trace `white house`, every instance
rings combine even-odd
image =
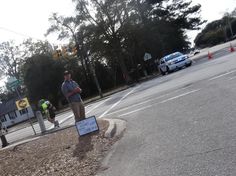
[[[0,103],[0,119],[3,125],[4,126],[8,127],[27,120],[30,118],[34,117],[34,113],[31,106],[25,109],[18,111],[15,103],[16,99],[12,99],[6,102]]]

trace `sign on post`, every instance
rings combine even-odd
[[[97,123],[96,118],[95,116],[90,116],[92,117],[89,117],[83,120],[76,122],[76,127],[79,134],[81,136],[97,131],[99,131],[99,128]]]
[[[151,54],[149,53],[145,53],[144,57],[144,61],[146,61],[152,58]]]
[[[30,105],[27,98],[22,98],[24,99],[21,99],[17,101],[16,102],[17,109],[20,111],[21,110],[26,108],[30,106]]]
[[[17,101],[16,100],[16,105],[19,112],[20,110],[28,108],[30,106],[29,102],[27,98],[22,98],[24,99],[21,99]],[[36,135],[36,132],[33,126],[33,124],[30,119],[28,112],[27,111],[27,116],[31,125],[35,135]]]

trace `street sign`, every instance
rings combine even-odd
[[[94,116],[90,116],[92,117],[89,117],[83,120],[76,122],[76,127],[79,134],[81,136],[94,132],[99,130],[98,123],[97,125],[96,117]]]
[[[152,58],[151,54],[149,53],[145,53],[144,57],[144,61],[146,61]]]
[[[18,80],[15,81],[10,83],[7,83],[7,87],[11,88],[15,88],[19,86],[20,85],[20,81]]]
[[[30,106],[30,105],[27,98],[22,98],[24,99],[21,99],[17,101],[16,102],[17,109],[20,110],[24,109]]]
[[[11,77],[7,80],[6,85],[8,89],[14,89],[18,87],[21,83],[22,82],[14,77]]]

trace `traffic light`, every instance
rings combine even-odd
[[[58,58],[62,57],[62,53],[61,50],[56,50]]]
[[[67,48],[66,47],[62,47],[62,56],[65,57],[68,55],[67,52]]]
[[[62,53],[61,50],[56,50],[53,54],[53,58],[57,59],[61,57],[62,57]]]

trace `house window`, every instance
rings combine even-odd
[[[11,111],[13,112],[8,113],[10,119],[12,120],[16,118],[17,116],[15,111]]]
[[[1,121],[2,122],[6,122],[7,120],[5,116],[6,115],[4,115],[0,117]]]
[[[28,113],[28,109],[26,108],[27,109],[23,109],[19,111],[21,116],[22,115],[23,115]]]

